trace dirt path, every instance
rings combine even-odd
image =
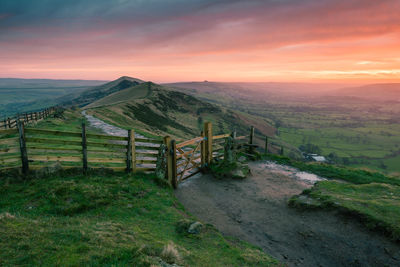
[[[249,164],[253,175],[245,180],[218,180],[210,176],[196,176],[181,184],[176,193],[177,198],[183,203],[187,210],[203,221],[212,224],[223,233],[240,238],[261,247],[264,251],[290,266],[400,266],[400,245],[393,243],[381,235],[369,231],[353,219],[345,218],[332,212],[318,211],[299,211],[287,206],[287,201],[292,195],[301,193],[305,188],[311,187],[312,183],[301,178],[312,180],[317,177],[303,173],[298,173],[292,168],[280,168],[269,163],[258,162]]]

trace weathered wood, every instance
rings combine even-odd
[[[265,139],[265,152],[264,150],[265,154],[268,154],[268,136],[266,136]]]
[[[141,146],[136,146],[136,150],[142,149],[143,150],[151,150],[158,151],[159,147],[155,147],[149,146],[139,145]]]
[[[157,157],[158,153],[157,151],[156,154],[153,150],[152,152],[154,153],[149,152],[138,152],[134,153],[136,154],[136,157]]]
[[[208,167],[211,164],[212,160],[212,145],[213,139],[212,130],[212,126],[211,122],[206,122],[204,125],[204,132],[206,140],[206,163]]]
[[[195,137],[197,138],[193,138],[193,139],[182,142],[176,145],[177,148],[182,148],[182,147],[194,144],[204,140],[204,137]]]
[[[88,157],[88,162],[93,163],[119,163],[126,164],[126,159],[122,158],[94,158]]]
[[[128,139],[128,137],[117,136],[109,135],[95,134],[87,133],[86,136],[89,140],[89,138],[97,139],[114,140],[118,140],[127,141]]]
[[[156,164],[157,162],[157,160],[145,160],[139,159],[135,162],[138,164]]]
[[[201,143],[198,143],[196,147],[192,152],[190,157],[185,156],[186,158],[186,163],[184,167],[180,177],[179,180],[182,180],[184,174],[188,167],[191,162],[192,164],[193,165],[197,165],[198,167],[198,164],[193,161],[195,160],[193,160],[195,156],[196,151],[200,148]]]
[[[27,137],[26,140],[27,143],[35,143],[52,144],[71,145],[79,146],[83,143],[81,141],[65,140],[64,140],[45,138]]]
[[[180,154],[176,156],[178,160],[179,159],[184,157],[188,157],[186,156],[193,154],[195,151],[195,149],[194,149],[187,151],[183,151],[182,149],[178,148],[176,149],[178,150]]]
[[[249,144],[252,145],[253,145],[254,139],[254,126],[251,126],[249,140]],[[250,146],[249,152],[252,153],[254,152],[254,147],[252,146]]]
[[[154,139],[138,138],[136,138],[136,142],[146,143],[159,144],[163,144],[163,141]]]
[[[27,133],[25,134],[36,134],[61,136],[72,137],[77,137],[81,138],[82,134],[82,133],[77,132],[59,131],[43,129],[31,128],[27,128],[25,132]]]
[[[88,169],[88,165],[87,150],[87,145],[86,132],[86,128],[85,123],[82,123],[82,160],[83,172],[86,173]]]
[[[38,146],[34,146],[27,144],[27,148],[31,151],[41,150],[45,152],[49,152],[53,153],[60,152],[58,153],[69,152],[75,152],[79,154],[83,153],[81,147],[77,148],[69,148],[61,147],[63,148],[57,147],[48,147],[44,146],[42,147]],[[109,152],[108,150],[107,152]]]
[[[203,141],[201,141],[200,158],[201,156],[201,168],[203,169],[205,167],[206,159],[206,143],[204,139],[205,135],[204,137],[204,131],[201,132],[201,137],[203,137]]]
[[[80,162],[82,161],[82,157],[78,156],[58,156],[40,155],[30,155],[29,160],[32,161],[51,161],[70,162]]]
[[[221,135],[213,136],[213,140],[215,140],[229,137],[231,135],[229,134],[223,134]]]
[[[20,121],[18,125],[19,139],[20,148],[22,167],[22,173],[26,175],[29,171],[29,164],[27,151],[26,144],[24,129],[24,126]]]
[[[133,163],[134,165],[133,159],[133,155],[135,147],[135,142],[134,131],[130,129],[129,131],[128,129],[128,135],[127,154],[126,162],[127,166],[127,172],[132,172],[133,170]]]

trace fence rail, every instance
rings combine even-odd
[[[55,106],[53,107],[47,108],[39,111],[23,113],[12,117],[5,117],[4,119],[0,120],[0,129],[6,129],[17,128],[18,124],[19,121],[23,123],[23,124],[27,124],[31,122],[35,122],[46,118],[53,113],[59,108]]]
[[[254,126],[250,130],[250,135],[237,137],[235,131],[231,134],[212,135],[212,124],[208,122],[204,124],[204,129],[200,136],[187,140],[178,143],[167,136],[159,139],[136,137],[134,130],[128,130],[128,137],[101,134],[87,133],[85,124],[82,124],[81,131],[60,131],[47,129],[25,128],[24,123],[19,121],[16,128],[9,128],[0,130],[0,171],[19,168],[25,174],[30,171],[52,166],[57,163],[64,169],[73,168],[82,168],[85,173],[88,169],[107,168],[117,171],[125,171],[129,172],[148,171],[153,172],[158,168],[165,168],[165,176],[174,188],[181,182],[196,174],[211,164],[212,160],[220,160],[224,158],[224,152],[225,140],[231,136],[235,141],[236,149],[251,156],[251,152],[257,147],[254,143]],[[264,147],[268,150],[268,136]],[[161,162],[166,166],[159,166]],[[165,160],[160,162],[161,157]]]

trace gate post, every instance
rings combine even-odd
[[[29,171],[29,164],[26,146],[26,142],[25,137],[24,127],[23,123],[19,120],[18,120],[17,124],[19,135],[19,140],[21,157],[22,165],[22,171],[25,176]]]
[[[254,149],[252,145],[253,145],[254,139],[254,126],[251,126],[249,140],[250,147],[249,152],[252,153],[254,152]]]
[[[213,137],[212,132],[212,123],[210,122],[206,122],[204,125],[204,134],[206,138],[205,143],[205,152],[206,166],[208,166],[211,164],[213,157],[212,141]]]
[[[201,142],[200,152],[201,158],[201,169],[203,170],[205,166],[206,162],[206,141],[204,139],[205,136],[204,131],[201,131],[201,137],[203,137],[203,140]]]
[[[134,130],[130,129],[129,131],[128,129],[128,134],[127,153],[127,172],[135,172],[136,170],[136,162],[135,145],[135,141]]]

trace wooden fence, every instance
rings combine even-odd
[[[142,138],[135,138],[133,130],[128,131],[128,137],[86,133],[86,128],[83,123],[81,132],[71,132],[50,130],[31,128],[26,128],[20,122],[17,129],[0,130],[0,170],[16,168],[21,168],[23,173],[27,173],[32,170],[48,167],[55,163],[61,164],[62,168],[82,168],[85,173],[89,168],[93,169],[98,168],[109,168],[118,171],[154,171],[159,148],[163,141],[154,139]]]
[[[158,166],[166,169],[166,177],[174,188],[181,182],[199,172],[205,167],[209,166],[213,160],[222,160],[224,156],[224,147],[225,139],[231,136],[235,139],[236,149],[252,157],[251,151],[257,146],[253,144],[254,138],[254,130],[252,126],[249,136],[236,137],[236,133],[212,136],[212,123],[204,123],[204,129],[201,135],[189,140],[177,142],[169,137],[164,137],[163,140],[135,137],[134,130],[129,130],[127,137],[100,134],[87,133],[83,123],[81,132],[74,132],[50,130],[34,128],[25,128],[23,123],[19,122],[18,127],[4,130],[0,130],[0,171],[20,168],[25,175],[30,171],[53,166],[57,163],[64,169],[73,168],[82,168],[85,173],[88,169],[107,168],[117,171],[138,172],[138,171],[151,172],[155,171],[158,157],[166,154],[166,166]],[[166,153],[161,153],[161,144],[165,144]]]
[[[31,122],[35,122],[46,118],[57,110],[57,107],[49,107],[51,108],[47,108],[40,111],[30,112],[19,114],[15,116],[11,117],[6,117],[2,120],[0,120],[0,129],[8,129],[17,128],[18,122],[19,121],[26,125],[27,124]]]

